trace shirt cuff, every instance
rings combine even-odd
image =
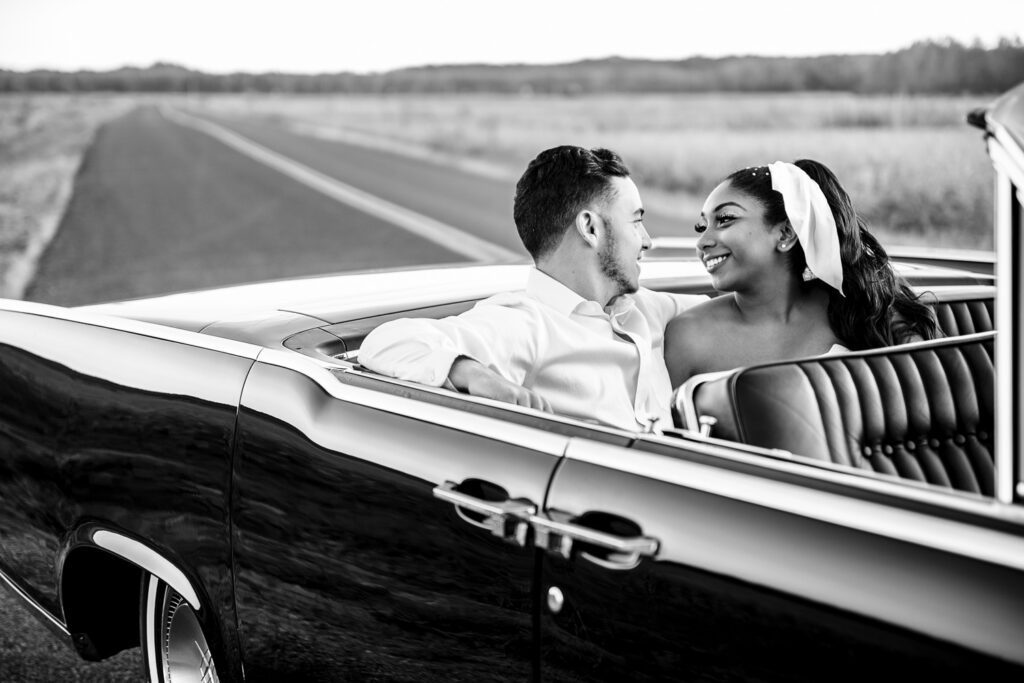
[[[422,368],[423,376],[417,380],[421,383],[437,387],[441,387],[456,391],[449,378],[449,374],[456,359],[463,354],[453,350],[444,349],[432,352],[425,358]]]

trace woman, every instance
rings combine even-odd
[[[728,293],[689,309],[667,326],[665,344],[666,362],[674,387],[698,373],[729,369],[757,363],[819,355],[837,351],[869,349],[940,336],[931,308],[919,302],[905,280],[895,273],[886,253],[855,212],[848,196],[831,170],[813,159],[742,169],[731,174],[707,197],[696,231],[701,234],[696,246],[717,290]]]

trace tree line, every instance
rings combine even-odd
[[[68,72],[40,70],[21,72],[0,70],[0,92],[122,92],[339,93],[370,94],[393,93],[519,93],[562,94],[617,93],[841,91],[868,94],[980,94],[1001,92],[1024,80],[1024,46],[1019,37],[1001,39],[995,46],[966,45],[951,39],[922,41],[900,50],[883,54],[837,55],[798,57],[735,56],[718,58],[696,57],[678,60],[646,60],[615,57],[554,65],[494,65],[474,64],[414,67],[380,73],[362,74],[347,72],[314,74],[272,73],[209,74],[162,62],[146,68],[125,67],[117,70]]]

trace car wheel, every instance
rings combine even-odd
[[[155,683],[187,682],[215,683],[219,680],[211,651],[198,616],[186,600],[170,586],[151,574],[146,574],[142,584],[142,601],[140,633],[144,665],[148,680]]]

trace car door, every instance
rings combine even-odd
[[[247,678],[254,680],[404,680],[525,681],[535,676],[536,553],[529,541],[527,517],[537,510],[570,437],[540,428],[548,420],[495,404],[449,396],[448,405],[431,401],[443,392],[351,372],[332,372],[297,354],[267,352],[251,371],[241,401],[233,501],[233,520],[237,610]]]
[[[1012,670],[1019,677],[1024,653],[1024,535],[1021,515],[993,511],[991,505],[962,495],[942,493],[749,454],[708,441],[645,436],[629,454],[584,440],[573,440],[552,484],[543,516],[558,522],[537,540],[546,549],[542,570],[542,673],[545,681],[759,680],[764,681],[887,680],[897,671],[913,671],[915,679],[941,675],[951,680],[991,680]]]

